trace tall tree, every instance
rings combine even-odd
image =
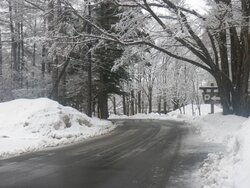
[[[110,42],[101,42],[99,46],[95,50],[93,56],[94,60],[96,63],[96,69],[98,78],[95,81],[96,85],[97,95],[99,110],[99,118],[108,118],[108,100],[109,94],[119,94],[120,96],[124,92],[121,90],[120,83],[122,80],[127,78],[127,74],[124,67],[119,67],[116,71],[112,70],[115,63],[115,60],[121,57],[123,49],[116,43]],[[119,20],[118,14],[119,12],[118,8],[114,2],[109,0],[105,0],[98,4],[96,8],[96,21],[99,26],[106,30],[110,32],[113,30],[112,25],[118,22]]]
[[[2,82],[2,78],[3,68],[2,70],[3,66],[3,59],[2,44],[2,33],[1,35],[2,31],[0,29],[0,78]]]
[[[14,6],[12,1],[8,1],[9,5],[9,16],[10,22],[9,20],[10,25],[11,39],[11,55],[12,61],[13,63],[11,65],[13,69],[17,71],[18,70],[17,57],[17,42],[15,29],[14,24],[15,26],[14,22],[13,17],[14,12],[13,14],[13,6]]]
[[[88,44],[88,51],[87,55],[88,67],[88,91],[87,114],[90,117],[92,117],[92,100],[93,102],[92,95],[92,54],[91,50],[92,46],[91,42],[89,43]],[[92,9],[90,1],[87,6],[88,11],[88,15],[90,19],[92,16]],[[90,34],[92,33],[92,28],[91,24],[87,24],[87,33]]]
[[[208,15],[201,15],[196,11],[183,6],[182,1],[161,0],[153,3],[146,0],[127,0],[125,1],[114,1],[119,5],[130,9],[121,16],[122,24],[117,24],[120,30],[120,35],[107,32],[97,27],[109,41],[115,41],[122,45],[146,45],[172,57],[199,67],[210,73],[215,79],[218,85],[224,114],[229,114],[233,113],[243,116],[250,116],[250,98],[248,94],[250,61],[249,17],[250,11],[250,0],[241,0],[235,3],[230,0],[213,0],[212,13]],[[145,22],[145,20],[149,20],[153,21],[154,25],[142,28],[149,31],[149,36],[136,38],[136,34],[135,29],[142,26],[141,22]],[[144,16],[130,16],[138,14],[142,8],[145,11]],[[196,59],[191,59],[185,55],[191,53],[196,56]],[[185,47],[182,53],[176,53],[176,49]],[[166,11],[159,11],[156,7]],[[201,30],[200,26],[203,26]],[[230,35],[226,35],[228,32]]]

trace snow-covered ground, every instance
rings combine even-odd
[[[189,122],[191,126],[192,125],[196,126],[197,130],[206,141],[212,143],[217,144],[225,148],[224,150],[213,152],[215,153],[210,153],[199,170],[196,175],[197,175],[200,181],[200,187],[205,188],[250,188],[250,119],[233,115],[223,116],[221,112],[222,110],[218,107],[214,108],[217,113],[213,114],[208,114],[210,111],[210,105],[202,105],[202,112],[203,116],[199,116],[193,117],[190,112],[191,110],[190,106],[186,106],[186,111],[188,115],[180,115],[176,117],[182,118]],[[170,113],[175,115],[180,113],[178,111]]]
[[[221,144],[226,147],[225,151],[218,152],[209,154],[207,159],[202,166],[198,173],[201,178],[201,184],[206,188],[250,188],[250,123],[250,119],[236,116],[232,115],[224,116],[220,113],[212,115],[209,115],[194,121],[194,122],[198,127],[202,136],[209,142]]]
[[[192,109],[192,105],[190,104],[185,106],[185,115],[183,111],[184,111],[182,107],[182,113],[178,110],[173,111],[167,114],[171,116],[181,118],[179,117],[188,118],[195,117],[199,116],[199,111],[197,105],[194,105],[193,107],[193,111]],[[200,110],[201,116],[208,115],[210,112],[211,114],[211,105],[209,104],[203,104],[201,105],[200,106]],[[214,111],[215,113],[220,112],[223,110],[219,107],[215,105],[214,107]]]
[[[0,158],[3,158],[17,155],[26,152],[41,150],[46,147],[57,146],[75,142],[91,137],[107,133],[115,128],[115,125],[108,121],[100,120],[96,118],[90,118],[84,114],[70,107],[65,107],[54,101],[44,98],[38,99],[21,99],[10,101],[11,102],[0,103]]]

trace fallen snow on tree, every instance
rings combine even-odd
[[[17,155],[26,152],[41,150],[42,148],[61,145],[75,142],[95,136],[107,133],[116,127],[111,122],[97,119],[98,118],[90,118],[86,115],[70,107],[65,107],[54,101],[44,98],[38,99],[21,99],[10,101],[11,102],[0,103],[0,157],[2,158]]]

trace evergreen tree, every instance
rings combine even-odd
[[[96,48],[93,55],[93,59],[96,64],[96,68],[97,78],[95,81],[96,97],[98,101],[98,110],[100,118],[108,118],[108,100],[109,94],[116,94],[120,95],[124,93],[121,88],[121,81],[128,79],[128,75],[124,67],[120,67],[116,70],[112,72],[112,69],[116,60],[121,57],[123,50],[117,43],[114,43],[105,41]],[[96,10],[95,8],[96,20],[97,24],[104,29],[111,32],[115,32],[112,26],[119,21],[119,17],[116,15],[120,12],[113,1],[107,0],[97,5]]]

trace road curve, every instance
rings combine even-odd
[[[173,121],[139,120],[117,121],[118,128],[109,134],[74,145],[61,148],[24,155],[22,156],[0,161],[0,187],[3,188],[167,188],[192,188],[191,171],[195,169],[199,163],[206,157],[207,151],[202,150],[201,146],[195,139],[195,134],[192,128],[182,123]]]

